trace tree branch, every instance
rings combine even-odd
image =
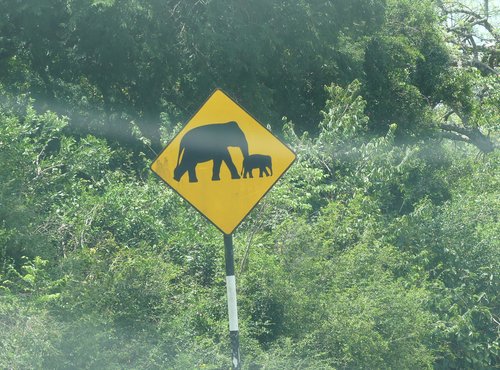
[[[445,123],[441,123],[439,126],[444,132],[441,133],[442,137],[452,140],[459,141],[463,141],[473,145],[477,147],[480,151],[484,153],[488,153],[493,152],[496,148],[495,143],[491,139],[491,138],[482,133],[477,127],[469,128],[459,126],[452,124]]]
[[[461,135],[451,132],[443,131],[445,132],[441,132],[440,135],[443,139],[444,138],[455,141],[461,141],[471,144],[470,139],[462,135]]]

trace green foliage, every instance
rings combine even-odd
[[[499,91],[495,60],[487,60],[489,70],[459,63],[492,55],[488,45],[468,58],[452,47],[435,7],[444,2],[376,1],[285,2],[257,0],[240,3],[223,0],[189,2],[149,0],[74,1],[70,0],[0,1],[0,210],[0,368],[221,369],[230,367],[222,235],[214,227],[149,172],[149,157],[173,136],[215,86],[226,89],[263,122],[268,122],[297,153],[298,160],[240,226],[234,236],[243,364],[246,369],[336,369],[494,368],[499,364],[498,309],[499,226],[499,157],[495,149],[499,117]],[[477,156],[475,149],[460,141],[475,145],[485,155]]]
[[[425,117],[428,101],[434,106],[443,99],[441,86],[450,66],[450,54],[432,2],[345,0],[312,3],[253,0],[246,5],[225,0],[198,2],[194,4],[153,0],[138,2],[134,0],[98,1],[46,0],[31,3],[1,2],[1,9],[7,20],[0,23],[3,35],[0,58],[4,73],[0,74],[0,81],[14,91],[30,92],[42,102],[56,102],[61,112],[73,116],[72,131],[97,134],[127,142],[131,134],[128,123],[133,120],[158,149],[159,116],[165,111],[176,121],[185,121],[216,85],[235,95],[259,118],[266,118],[276,128],[284,115],[292,119],[300,130],[316,131],[319,109],[327,98],[323,86],[334,82],[343,86],[355,79],[363,81],[363,92],[371,118],[371,130],[383,134],[392,122],[397,121],[401,129],[399,135],[406,140],[429,127]]]
[[[497,157],[492,157],[479,166],[465,162],[454,170],[467,173],[453,189],[453,198],[458,200],[449,202],[438,208],[426,201],[419,205],[414,213],[398,221],[398,243],[402,248],[411,249],[416,259],[416,263],[427,271],[431,280],[434,297],[433,310],[440,315],[440,336],[449,345],[442,349],[442,358],[438,363],[438,368],[461,367],[487,368],[494,365],[498,358],[498,334],[496,320],[498,301],[498,278],[496,271],[500,259],[498,237],[498,222],[496,217],[498,206],[498,161]]]
[[[394,248],[380,246],[370,247],[359,245],[338,257],[324,273],[328,286],[324,294],[326,299],[314,314],[320,317],[314,321],[322,323],[309,334],[305,344],[329,359],[335,367],[370,368],[419,368],[430,367],[433,360],[432,354],[424,344],[431,335],[433,318],[430,313],[425,310],[424,306],[429,294],[423,289],[408,286],[405,281],[396,279],[390,270],[397,267],[397,252]]]
[[[29,300],[14,296],[0,296],[0,326],[2,330],[0,332],[0,366],[4,368],[17,368],[32,369],[41,366],[52,358],[57,357],[58,351],[57,345],[61,335],[60,328],[52,316],[45,310],[35,309],[27,304]]]

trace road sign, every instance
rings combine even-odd
[[[173,189],[193,206],[225,234],[231,234],[246,216],[292,164],[296,157],[292,151],[226,94],[218,89],[208,99],[151,165],[151,169]]]

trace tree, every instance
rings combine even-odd
[[[500,87],[498,77],[499,73],[498,69],[500,60],[499,47],[500,35],[498,29],[498,17],[500,10],[494,3],[484,0],[482,4],[478,2],[454,1],[439,1],[438,5],[441,14],[445,20],[445,26],[448,36],[447,40],[456,50],[454,61],[455,65],[454,72],[442,88],[450,91],[447,97],[454,97],[445,101],[445,107],[440,107],[441,116],[437,124],[443,131],[442,136],[454,140],[464,141],[476,146],[482,153],[491,153],[497,146],[495,139],[498,134],[498,127],[497,122],[500,114],[498,107],[500,102],[498,92]]]

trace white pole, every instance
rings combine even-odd
[[[239,346],[239,335],[238,322],[237,307],[236,284],[234,269],[234,256],[232,234],[224,234],[225,257],[226,275],[227,292],[229,323],[229,330],[232,353],[232,366],[234,370],[241,370],[241,364]]]

